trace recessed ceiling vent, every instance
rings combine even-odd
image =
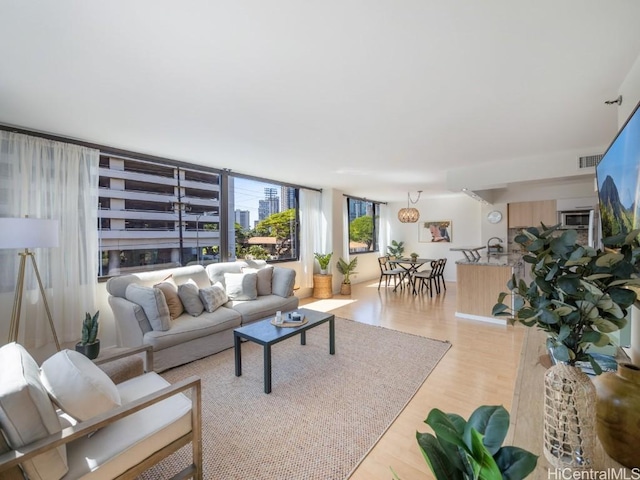
[[[601,154],[596,155],[585,156],[579,157],[579,165],[578,165],[580,169],[587,168],[595,167],[605,155]]]

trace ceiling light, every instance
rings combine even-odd
[[[414,204],[418,202],[422,191],[418,190],[418,195],[415,201],[412,200],[408,191],[407,196],[407,208],[401,208],[398,213],[398,218],[401,223],[416,223],[419,219],[420,215],[417,209],[409,206],[410,204]]]

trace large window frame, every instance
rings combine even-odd
[[[379,252],[380,210],[381,202],[374,201],[350,196],[346,196],[347,205],[348,225],[347,231],[349,248],[349,254],[355,254]]]

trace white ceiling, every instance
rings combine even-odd
[[[617,132],[616,106],[605,106],[603,101],[617,98],[619,87],[640,53],[640,2],[635,0],[326,0],[313,2],[301,0],[121,0],[111,1],[63,0],[40,2],[0,0],[0,44],[4,45],[0,71],[0,122],[116,147],[314,187],[333,187],[354,195],[385,201],[405,200],[407,191],[424,190],[426,196],[444,193],[447,169],[540,156],[569,149],[601,151]]]

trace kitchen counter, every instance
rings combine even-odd
[[[456,261],[456,264],[474,265],[495,266],[508,266],[517,267],[521,265],[522,261],[522,255],[518,253],[496,253],[498,254],[490,253],[473,260],[463,259]]]

